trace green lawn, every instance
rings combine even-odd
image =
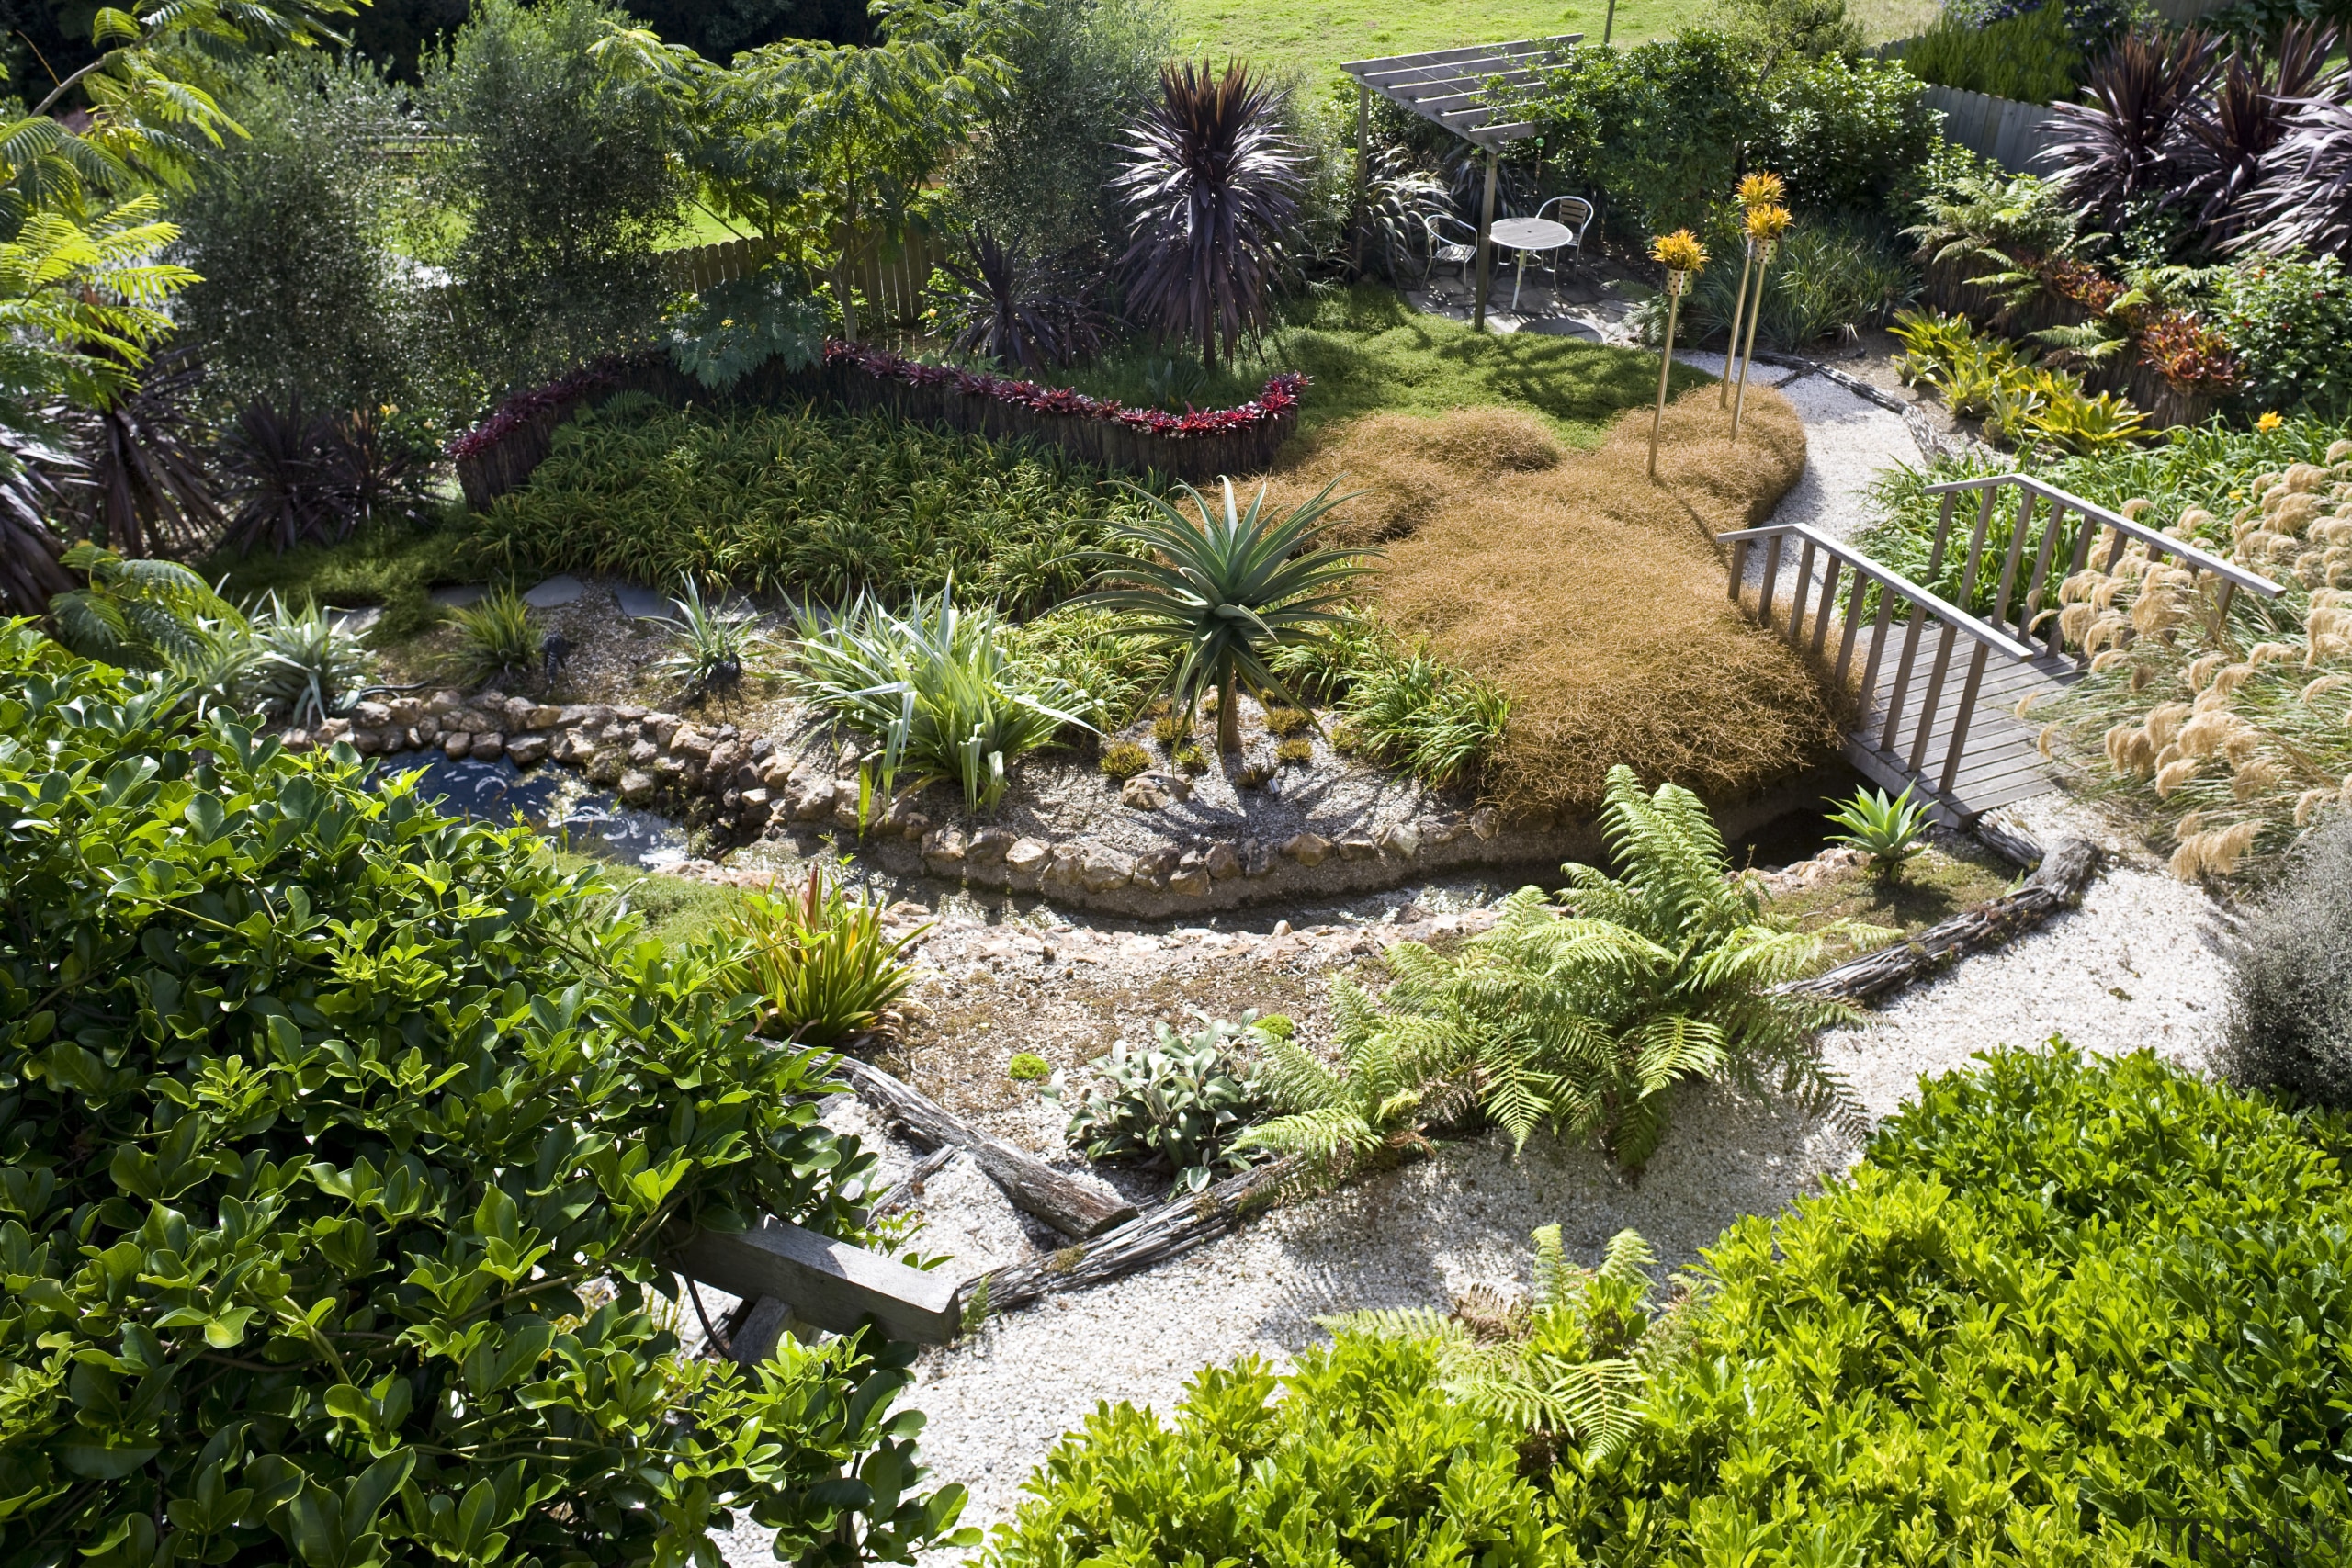
[[[1301,370],[1312,379],[1301,415],[1304,431],[1374,411],[1437,415],[1463,407],[1507,405],[1527,408],[1544,417],[1564,441],[1577,448],[1596,446],[1617,413],[1655,398],[1657,370],[1656,355],[1539,333],[1477,333],[1465,323],[1417,311],[1389,288],[1370,284],[1318,303],[1308,316],[1271,333],[1262,347],[1215,378],[1180,387],[1173,405],[1231,406],[1254,395],[1275,369]],[[1169,401],[1167,390],[1148,378],[1155,366],[1165,375],[1170,355],[1145,348],[1108,358],[1069,378],[1080,390],[1139,405]],[[1702,372],[1678,366],[1675,388],[1706,379]]]
[[[1355,59],[1577,32],[1599,42],[1610,10],[1606,0],[1170,0],[1183,49],[1310,69]],[[1617,44],[1639,42],[1710,21],[1724,10],[1718,0],[1619,0],[1611,37]],[[1937,13],[1936,0],[1855,0],[1849,6],[1873,42],[1918,32]]]

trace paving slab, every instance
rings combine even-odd
[[[373,629],[382,619],[384,613],[383,607],[372,605],[350,609],[330,609],[329,613],[337,629],[354,637],[362,637]]]
[[[468,584],[434,589],[429,596],[432,603],[445,607],[455,608],[469,607],[477,604],[486,597],[489,592],[486,584]]]
[[[675,615],[675,607],[668,596],[655,590],[635,584],[623,583],[616,585],[614,592],[623,615],[634,619],[668,618]]]
[[[586,591],[585,584],[571,574],[559,574],[544,581],[526,592],[523,596],[526,604],[535,609],[547,610],[567,605],[579,600]]]

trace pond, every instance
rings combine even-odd
[[[649,871],[673,871],[688,859],[687,834],[683,825],[661,814],[623,805],[611,792],[590,784],[573,769],[546,765],[522,772],[510,761],[451,760],[436,750],[388,754],[377,764],[386,775],[414,772],[424,773],[418,794],[424,799],[440,798],[446,810],[501,825],[518,818],[567,848]]]

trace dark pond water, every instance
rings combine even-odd
[[[452,761],[437,750],[396,753],[381,759],[379,765],[388,773],[422,772],[421,795],[440,798],[446,810],[493,823],[508,824],[517,817],[571,848],[650,870],[672,869],[687,858],[685,829],[680,824],[660,814],[624,806],[608,791],[591,786],[569,768],[546,765],[522,772],[510,761]]]

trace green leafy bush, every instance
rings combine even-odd
[[[1084,1098],[1069,1116],[1068,1138],[1092,1160],[1146,1160],[1172,1168],[1176,1190],[1202,1191],[1219,1165],[1246,1165],[1248,1156],[1236,1154],[1236,1140],[1264,1109],[1261,1087],[1248,1064],[1234,1059],[1237,1045],[1261,1052],[1291,1036],[1290,1020],[1276,1015],[1261,1020],[1251,1010],[1236,1021],[1221,1021],[1194,1010],[1198,1029],[1183,1036],[1163,1021],[1155,1021],[1157,1043],[1134,1054],[1121,1044],[1094,1065],[1105,1085]]]
[[[894,597],[937,592],[952,574],[971,595],[1028,615],[1077,592],[1087,570],[1076,557],[1106,538],[1098,518],[1139,515],[1140,501],[1102,491],[1095,473],[1047,448],[941,432],[882,415],[806,411],[667,409],[642,399],[617,405],[576,418],[558,429],[550,456],[526,484],[473,520],[472,549],[487,569],[525,579],[551,570],[589,571],[660,583],[692,575],[753,593],[837,602],[867,589]]]
[[[1852,329],[1881,325],[1917,294],[1919,278],[1891,244],[1867,230],[1831,224],[1799,224],[1782,240],[1767,269],[1757,328],[1758,342],[1770,348],[1802,353],[1815,349],[1823,338]],[[1702,275],[1684,310],[1696,341],[1730,333],[1741,276],[1740,252],[1735,245],[1718,253]],[[1652,333],[1663,333],[1663,310],[1657,310]],[[1752,274],[1747,281],[1752,303],[1756,286]]]
[[[2352,283],[2336,255],[2314,259],[2300,254],[2247,258],[2215,275],[2212,285],[2221,329],[2245,374],[2243,400],[2260,411],[2303,412],[2338,419],[2352,412],[2352,362],[2346,350],[2352,343]]]
[[[1422,644],[1407,648],[1386,647],[1378,660],[1357,671],[1340,708],[1349,746],[1373,760],[1400,766],[1430,785],[1442,789],[1476,779],[1502,741],[1510,715],[1510,697],[1499,689],[1441,660]]]
[[[1770,133],[1753,51],[1729,33],[1693,29],[1629,49],[1574,51],[1562,65],[1541,70],[1542,85],[1518,110],[1544,126],[1544,140],[1569,187],[1605,197],[1611,225],[1631,234],[1706,228],[1718,205],[1727,200],[1740,171],[1740,149]]]
[[[199,723],[171,684],[80,663],[20,624],[0,631],[0,1189],[1,1480],[12,1556],[122,1568],[162,1561],[684,1562],[715,1551],[709,1537],[747,1513],[788,1559],[833,1562],[842,1544],[899,1561],[951,1526],[960,1489],[921,1494],[911,1414],[889,1414],[908,1358],[863,1340],[785,1344],[756,1375],[681,1352],[661,1254],[690,1227],[741,1228],[767,1212],[851,1239],[871,1156],[818,1123],[814,1101],[831,1088],[808,1055],[754,1040],[752,998],[721,983],[721,953],[643,942],[591,875],[564,875],[529,833],[440,818],[401,780],[366,782],[350,752],[290,755],[223,716]]]
[[[1949,14],[1911,42],[1901,58],[1901,65],[1921,81],[2035,105],[2046,105],[2073,98],[2082,78],[2086,62],[2068,36],[2065,6],[2053,3],[1989,24]]]
[[[771,361],[796,372],[817,362],[827,327],[823,307],[796,273],[774,261],[756,274],[707,288],[671,318],[667,338],[673,364],[708,389],[723,392]]]
[[[1879,1131],[1855,1171],[1779,1215],[1741,1220],[1709,1252],[1694,1299],[1647,1333],[1630,1313],[1604,1340],[1645,1374],[1639,1425],[1619,1441],[1546,1442],[1538,1425],[1465,1375],[1461,1329],[1510,1349],[1490,1312],[1465,1300],[1450,1325],[1351,1321],[1281,1381],[1251,1360],[1197,1377],[1168,1426],[1128,1405],[1102,1409],[1057,1448],[983,1560],[992,1568],[1173,1558],[1195,1547],[1209,1560],[1568,1564],[2197,1564],[2340,1561],[2352,1504],[2344,1472],[2340,1366],[2352,1347],[2352,1241],[2340,1122],[2299,1119],[2140,1055],[2093,1062],[2059,1044],[2045,1052],[2003,1052],[1935,1081]]]
[[[1006,630],[1016,645],[1022,667],[1038,675],[1056,678],[1087,696],[1075,709],[1097,728],[1108,732],[1132,724],[1152,695],[1167,684],[1170,662],[1164,651],[1127,633],[1125,618],[1080,603],[1066,603],[1043,615]]]
[[[1917,80],[1896,62],[1831,55],[1791,61],[1771,73],[1763,84],[1767,130],[1759,144],[1748,150],[1747,166],[1781,174],[1792,207],[1804,217],[1891,211],[1917,186],[1920,169],[1937,144],[1937,116],[1926,105]]]

